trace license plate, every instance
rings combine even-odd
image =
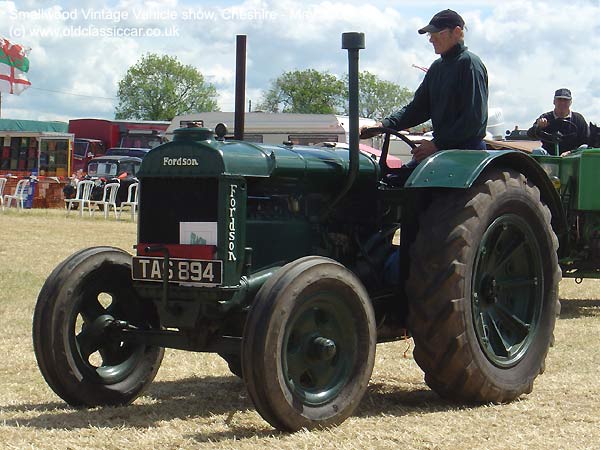
[[[169,282],[178,283],[190,283],[214,286],[222,284],[222,260],[207,260],[181,259],[171,258],[168,264],[168,276]],[[159,257],[133,257],[132,264],[132,276],[133,280],[162,282],[164,270],[164,259]]]

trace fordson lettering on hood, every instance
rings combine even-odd
[[[163,166],[199,166],[199,161],[195,158],[183,158],[185,157],[174,158],[164,157],[163,160]]]

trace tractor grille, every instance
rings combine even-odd
[[[217,222],[218,216],[218,180],[214,178],[144,178],[141,187],[139,201],[140,206],[138,242],[150,243],[179,244],[180,222]]]

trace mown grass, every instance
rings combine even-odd
[[[37,295],[46,277],[59,262],[78,249],[95,245],[111,245],[130,250],[135,241],[136,224],[126,221],[68,217],[60,210],[18,211],[0,212],[0,350],[3,354],[0,369],[0,448],[82,449],[87,448],[120,449],[239,448],[257,450],[263,448],[324,448],[347,449],[371,448],[500,449],[598,448],[600,440],[600,391],[597,380],[600,355],[600,282],[587,280],[579,286],[571,280],[561,282],[562,313],[556,328],[556,343],[548,355],[546,372],[537,379],[533,393],[507,405],[459,405],[443,401],[424,384],[422,373],[412,358],[410,341],[378,345],[375,369],[369,389],[356,414],[339,427],[327,430],[288,434],[274,431],[256,412],[246,393],[244,382],[230,374],[224,361],[214,355],[168,350],[158,375],[147,391],[130,406],[115,408],[74,409],[68,406],[47,387],[37,367],[31,344],[31,318]]]

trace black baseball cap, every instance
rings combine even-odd
[[[436,13],[430,21],[428,25],[418,30],[418,34],[433,33],[438,32],[444,29],[453,29],[457,26],[461,28],[464,28],[465,23],[461,16],[456,12],[449,9],[447,9]]]
[[[567,99],[571,100],[572,98],[570,89],[562,88],[557,90],[556,91],[554,97],[555,98]]]

